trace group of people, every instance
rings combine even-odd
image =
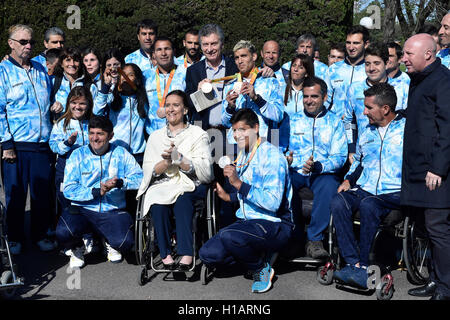
[[[402,48],[397,42],[383,43],[371,42],[368,28],[354,25],[347,31],[345,44],[331,45],[327,66],[316,57],[316,37],[307,33],[298,37],[295,54],[281,66],[279,42],[267,40],[260,51],[262,63],[257,65],[258,51],[251,41],[242,40],[234,45],[232,58],[224,54],[224,33],[218,25],[208,24],[198,30],[188,30],[183,41],[185,52],[176,58],[172,39],[158,34],[158,24],[148,19],[139,22],[136,30],[140,48],[124,57],[116,47],[101,53],[94,48],[66,47],[64,31],[55,27],[48,29],[44,38],[45,51],[32,59],[33,30],[27,25],[14,25],[9,30],[8,44],[11,50],[0,64],[0,138],[2,150],[2,173],[6,199],[7,232],[12,254],[20,254],[25,237],[23,225],[27,191],[30,186],[31,210],[31,239],[45,252],[60,246],[68,257],[70,267],[84,267],[84,255],[94,251],[100,239],[110,262],[121,262],[123,254],[133,248],[136,199],[142,197],[144,214],[150,214],[154,224],[159,252],[165,270],[190,270],[194,261],[192,223],[195,202],[204,198],[211,187],[220,199],[220,230],[197,252],[203,263],[214,268],[239,263],[253,275],[252,292],[264,293],[272,286],[274,254],[294,244],[303,254],[315,259],[327,259],[328,253],[323,247],[324,232],[333,216],[339,250],[346,265],[335,272],[336,279],[353,286],[367,288],[370,247],[381,220],[390,210],[400,209],[415,213],[424,212],[426,226],[432,246],[432,264],[430,281],[426,286],[413,289],[410,294],[441,299],[450,299],[450,193],[447,181],[450,165],[450,48],[450,16],[449,12],[442,20],[437,40],[427,33],[419,33],[408,39]],[[190,95],[211,86],[221,101],[199,112]],[[305,226],[299,190],[306,187],[312,191],[314,198],[310,222]],[[352,216],[359,209],[361,219],[359,242],[353,231]],[[175,215],[177,252],[172,252],[172,224],[171,215]],[[51,202],[56,197],[59,210],[55,218]],[[53,228],[57,243],[48,235]],[[406,66],[407,72],[400,71],[401,62]]]

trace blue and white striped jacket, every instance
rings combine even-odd
[[[38,55],[32,58],[31,60],[39,63],[43,66],[47,73],[48,73],[48,70],[46,60],[45,53],[43,52]]]
[[[146,70],[155,70],[155,67],[152,63],[152,61],[142,49],[139,49],[129,54],[125,57],[125,63],[132,63],[136,64],[141,70],[143,74]]]
[[[403,145],[403,136],[406,119],[399,113],[395,119],[390,122],[386,131],[384,138],[382,139],[377,127],[369,124],[358,139],[358,143],[354,160],[345,178],[348,179],[360,165],[362,168],[362,172],[356,183],[362,189],[374,195],[398,192],[401,190],[401,184]]]
[[[52,103],[56,101],[61,103],[62,107],[63,105],[63,109],[61,112],[62,115],[66,110],[66,107],[67,99],[72,88],[74,88],[78,86],[83,86],[85,80],[84,76],[81,77],[77,79],[73,82],[72,86],[71,87],[70,82],[64,74],[61,81],[61,84],[58,90],[55,94],[55,101],[52,101]],[[52,86],[54,85],[56,77],[53,77],[52,82]],[[90,90],[92,95],[93,90],[94,90],[95,93],[95,89],[91,89]],[[94,87],[96,86],[94,85],[90,85]],[[92,98],[95,98],[94,94]]]
[[[28,71],[20,66],[11,56],[0,64],[0,141],[4,150],[13,148],[13,142],[25,142],[42,143],[48,142],[52,128],[50,120],[50,106],[51,84],[49,77],[42,65],[34,61],[31,61],[31,66]]]
[[[130,96],[120,95],[122,101],[121,108],[115,112],[110,106],[111,102],[111,93],[105,93],[104,88],[98,92],[94,110],[95,115],[109,116],[109,117],[114,127],[114,138],[110,141],[121,146],[128,150],[132,154],[144,153],[146,144],[144,133],[144,129],[149,135],[152,131],[149,116],[149,109],[148,105],[145,106],[145,110],[147,114],[147,118],[141,118],[138,112],[137,107],[138,103],[135,95]]]
[[[354,82],[363,81],[367,77],[365,70],[364,60],[353,66],[348,63],[346,59],[344,59],[331,65],[328,69],[325,79],[328,89],[326,106],[338,116],[341,120],[345,113],[345,102],[347,98],[347,91],[349,86]]]
[[[344,124],[349,144],[354,144],[357,142],[353,140],[353,136],[351,124],[353,118],[353,114],[355,114],[357,125],[358,137],[369,123],[367,116],[363,114],[365,109],[364,102],[365,97],[363,92],[371,86],[367,80],[352,83],[349,87],[347,93],[347,98],[345,102],[345,107]],[[409,87],[409,81],[403,81],[400,79],[396,79],[388,78],[388,83],[394,87],[397,97],[397,101],[396,110],[403,110],[407,108]],[[354,145],[352,149],[350,152],[353,152]]]
[[[151,132],[158,130],[166,125],[166,118],[159,118],[157,115],[157,111],[159,107],[159,103],[157,91],[156,78],[156,69],[146,71],[143,75],[145,80],[145,89],[147,94],[149,105],[149,114],[151,125]],[[175,73],[169,87],[168,93],[175,90],[180,90],[185,91],[186,87],[185,79],[186,75],[186,69],[182,66],[177,66]],[[164,74],[160,72],[159,74],[160,78],[160,82],[161,94],[163,94],[165,90],[170,74]]]
[[[254,83],[254,88],[255,92],[259,97],[255,102],[247,95],[240,94],[236,100],[236,108],[234,109],[228,107],[228,103],[226,99],[222,100],[222,123],[226,128],[230,128],[231,124],[230,120],[233,114],[237,111],[244,108],[250,108],[257,114],[259,121],[259,133],[261,137],[266,138],[268,135],[269,128],[273,128],[277,124],[283,119],[283,98],[280,91],[279,81],[274,78],[265,78],[258,76]],[[225,97],[229,91],[233,89],[234,83],[238,80],[234,79],[225,85],[223,95]],[[231,144],[236,144],[231,129],[228,132],[228,142]]]
[[[445,66],[450,69],[450,48],[448,48],[440,50],[438,54],[437,55],[441,60],[441,64]]]
[[[293,161],[290,167],[303,176],[302,168],[306,161],[313,155],[314,162],[320,162],[322,169],[321,173],[337,173],[344,165],[346,161],[348,152],[346,135],[342,121],[333,113],[323,107],[321,112],[315,117],[309,114],[304,110],[290,116],[290,128],[289,151],[285,153],[293,152]]]
[[[292,212],[291,208],[292,190],[288,169],[288,165],[286,160],[282,153],[273,145],[266,141],[261,143],[249,164],[240,168],[239,167],[247,162],[251,152],[243,155],[239,158],[237,165],[237,174],[243,183],[238,193],[230,194],[232,201],[240,200],[240,207],[236,213],[237,218],[249,220],[252,219],[263,219],[275,222],[283,221],[288,223],[292,223]]]
[[[125,194],[125,190],[134,190],[139,188],[143,175],[142,169],[131,154],[124,148],[111,143],[109,149],[104,155],[100,156],[96,155],[91,149],[90,145],[86,145],[74,150],[67,161],[64,174],[63,191],[65,197],[71,201],[72,205],[79,206],[92,211],[96,211],[100,213],[118,209],[122,209],[126,207]],[[104,183],[114,177],[124,180],[122,188],[115,188],[111,190],[103,196],[100,195],[100,182]]]
[[[89,139],[88,120],[80,120],[71,119],[65,130],[63,127],[64,123],[64,119],[63,119],[54,124],[50,137],[49,141],[49,145],[52,151],[56,154],[62,156],[66,155],[78,147],[83,146],[89,144]],[[74,132],[78,133],[75,143],[72,145],[67,145],[67,140]]]

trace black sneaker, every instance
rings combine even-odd
[[[324,249],[322,241],[308,241],[305,247],[306,252],[307,256],[311,257],[314,259],[324,259],[329,257],[329,256],[328,252]]]

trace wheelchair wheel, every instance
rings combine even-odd
[[[136,216],[135,229],[135,251],[137,263],[141,265],[146,265],[145,255],[148,254],[151,237],[150,231],[152,230],[151,225],[151,219],[147,216],[143,216],[143,197],[141,197],[138,203],[138,207]]]
[[[333,280],[334,271],[331,263],[328,263],[324,266],[320,266],[317,271],[317,280],[320,284],[324,285],[328,285],[332,284]]]
[[[376,295],[378,300],[390,300],[393,296],[394,291],[394,287],[392,277],[384,276],[381,281],[380,288],[378,289],[377,287],[376,291]]]
[[[143,267],[141,272],[138,278],[138,282],[139,286],[144,286],[148,281],[148,272],[146,268],[147,267]]]
[[[200,272],[200,277],[202,285],[207,285],[210,281],[214,272],[214,269],[211,269],[204,264],[202,264]]]
[[[416,285],[423,285],[427,283],[429,278],[428,267],[431,257],[430,244],[424,225],[417,221],[412,220],[411,217],[406,217],[404,224],[405,236],[403,240],[403,248],[404,260],[409,276],[409,281]]]
[[[216,210],[216,196],[213,190],[213,188],[209,188],[207,195],[207,218],[206,216],[207,222],[208,236],[209,240],[211,238],[218,232],[219,226],[218,216]]]
[[[13,283],[13,276],[12,271],[8,270],[6,271],[4,271],[1,276],[1,285],[5,285]],[[14,296],[16,292],[16,288],[12,288],[10,289],[1,289],[0,292],[1,296],[5,299],[10,299]]]

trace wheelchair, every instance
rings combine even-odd
[[[1,202],[0,204],[0,271],[1,275],[0,282],[0,296],[5,299],[10,299],[14,297],[16,293],[17,288],[24,285],[23,279],[17,276],[17,265],[13,263],[5,230],[6,229],[5,222],[6,217],[5,212],[5,208]]]
[[[194,204],[194,212],[192,224],[193,242],[193,262],[191,268],[187,271],[181,271],[180,269],[170,270],[163,267],[162,261],[158,251],[156,240],[156,235],[151,215],[143,212],[144,200],[145,194],[138,199],[135,227],[135,249],[136,259],[139,265],[141,265],[142,269],[138,279],[138,283],[141,287],[152,279],[159,273],[165,273],[163,280],[175,280],[175,278],[169,278],[170,273],[174,275],[180,273],[191,274],[191,276],[186,276],[186,280],[192,280],[197,265],[198,255],[198,251],[201,245],[214,235],[216,234],[219,225],[218,216],[216,213],[217,201],[213,186],[209,185],[206,198],[205,200],[197,200]],[[207,276],[206,270],[201,269],[202,281],[207,281],[203,278]],[[176,247],[176,239],[172,236],[172,250],[174,251]],[[155,274],[149,275],[150,269]],[[176,254],[173,259],[177,259]]]
[[[375,288],[376,295],[378,300],[390,300],[393,296],[394,290],[394,281],[391,271],[400,267],[406,266],[409,281],[414,284],[423,284],[427,283],[429,278],[428,269],[428,264],[431,258],[429,247],[430,245],[424,229],[423,221],[405,215],[402,210],[392,210],[383,218],[372,242],[369,257],[369,266],[379,266],[381,279],[376,279],[375,275],[369,271],[369,279],[379,281]],[[328,235],[330,246],[330,260],[324,266],[320,266],[317,271],[317,279],[320,284],[325,285],[329,285],[333,283],[333,275],[336,268],[340,268],[343,264],[337,245],[335,229],[333,225],[333,217],[331,217],[328,231]],[[359,210],[354,215],[353,223],[356,230],[359,225]],[[337,282],[337,288],[346,288],[346,286]],[[362,291],[370,292],[375,289],[366,289]]]

